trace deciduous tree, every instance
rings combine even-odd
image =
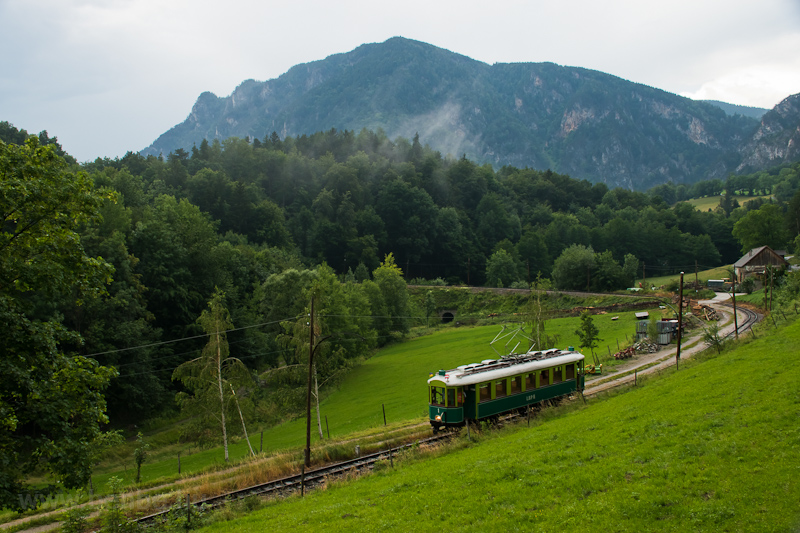
[[[100,425],[107,422],[103,392],[116,371],[100,366],[94,359],[66,354],[63,349],[63,342],[79,343],[78,335],[65,330],[57,314],[38,304],[52,296],[70,295],[77,304],[85,295],[102,291],[113,270],[101,257],[90,257],[85,253],[77,230],[80,224],[96,220],[104,195],[95,190],[86,173],[72,173],[53,146],[40,146],[37,138],[31,137],[22,146],[0,143],[0,322],[6,326],[0,347],[0,506],[21,510],[37,503],[25,478],[35,469],[42,469],[67,488],[82,487],[88,482],[92,466],[91,444],[100,433]],[[54,486],[36,489],[41,495],[51,492]]]

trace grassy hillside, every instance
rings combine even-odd
[[[697,278],[701,284],[706,282],[710,279],[714,279],[731,278],[727,270],[731,266],[724,266],[698,272]],[[677,287],[680,279],[680,274],[671,274],[663,276],[652,276],[648,275],[646,281],[646,286],[649,287],[653,286],[657,287],[666,286],[673,284]],[[696,281],[694,272],[684,272],[684,282],[687,283]],[[636,282],[637,287],[641,284],[645,285],[640,277]]]
[[[715,196],[709,196],[687,200],[687,203],[692,204],[699,211],[706,211],[713,210],[719,206],[722,196],[719,195]],[[734,198],[738,201],[741,206],[752,200],[759,198],[766,200],[772,198],[772,195],[764,195],[762,196],[735,196]]]
[[[498,356],[489,344],[501,330],[501,323],[478,327],[447,328],[429,335],[387,347],[349,373],[336,390],[325,393],[321,406],[323,430],[326,416],[332,439],[383,425],[383,405],[389,424],[415,419],[424,422],[427,410],[426,385],[429,373]],[[177,452],[182,449],[181,467],[184,474],[201,471],[215,465],[223,465],[221,447],[200,451],[187,445],[177,446],[178,431],[174,426],[147,437],[156,447],[142,469],[142,482],[149,483],[177,477]],[[608,351],[616,352],[617,344],[624,346],[635,330],[634,312],[625,312],[618,315],[598,315],[593,318],[602,340],[597,352],[604,361],[609,359]],[[305,441],[305,417],[264,430],[264,452],[303,448]],[[132,481],[136,471],[132,468],[132,450],[100,468],[93,478],[94,486],[102,491],[110,476],[120,476],[126,484]],[[547,334],[559,336],[558,347],[578,346],[579,341],[574,332],[579,326],[579,317],[571,317],[547,321]],[[230,452],[232,460],[245,458],[249,452],[244,439],[231,443]],[[260,428],[250,427],[249,432],[252,444],[257,452],[260,446]],[[516,342],[503,350],[504,341],[496,345],[498,352],[507,353]],[[318,441],[316,429],[312,432],[314,442]],[[605,364],[616,362],[612,359]]]
[[[212,525],[204,531],[351,531],[376,530],[554,531],[572,529],[590,531],[786,531],[799,529],[800,473],[800,393],[797,388],[800,366],[789,359],[800,339],[800,324],[795,324],[714,358],[701,358],[611,398],[566,407],[560,417],[549,411],[530,429],[523,427],[482,437],[478,443],[463,442],[452,451],[426,460],[396,463],[396,470],[385,468],[365,479],[334,485],[306,496],[268,504],[266,508],[242,519]]]

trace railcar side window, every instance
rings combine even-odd
[[[522,390],[522,376],[518,376],[511,379],[511,394],[515,394],[521,392]]]
[[[575,364],[570,364],[566,366],[566,379],[569,380],[571,379],[575,379]]]
[[[450,407],[455,407],[456,405],[456,393],[455,389],[448,389],[447,392],[447,406]]]
[[[553,383],[559,383],[563,381],[562,376],[562,367],[556,367],[554,370],[553,379]]]
[[[543,386],[549,385],[549,369],[545,370],[542,370],[540,374],[540,387]]]
[[[491,392],[489,382],[484,384],[480,385],[480,402],[483,402],[491,400]]]
[[[445,398],[444,393],[445,389],[442,387],[431,387],[431,404],[438,405],[445,405]]]
[[[498,398],[507,396],[506,381],[505,379],[495,382],[495,397]]]
[[[531,373],[526,376],[526,390],[531,390],[536,388],[535,379],[535,373]]]

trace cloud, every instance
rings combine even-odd
[[[205,90],[226,97],[245,79],[265,80],[277,77],[294,65],[349,51],[362,44],[402,36],[426,42],[485,62],[546,61],[598,70],[676,93],[768,108],[787,96],[800,91],[795,73],[800,72],[800,3],[796,0],[674,0],[668,4],[629,0],[550,2],[539,0],[501,0],[491,3],[474,0],[408,0],[390,8],[373,0],[297,0],[290,2],[255,0],[0,0],[0,46],[5,52],[0,78],[0,118],[30,131],[49,130],[80,160],[124,155],[125,151],[142,149],[162,133],[187,117],[196,98]]]
[[[698,100],[716,100],[741,105],[770,109],[790,95],[800,93],[800,70],[791,70],[781,65],[763,65],[740,69],[735,69],[715,79],[705,82],[695,91],[681,92],[682,96]]]

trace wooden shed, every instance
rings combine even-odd
[[[737,284],[741,282],[747,277],[756,276],[763,276],[768,266],[780,269],[788,267],[788,263],[783,257],[768,246],[761,247],[752,249],[734,264]]]

